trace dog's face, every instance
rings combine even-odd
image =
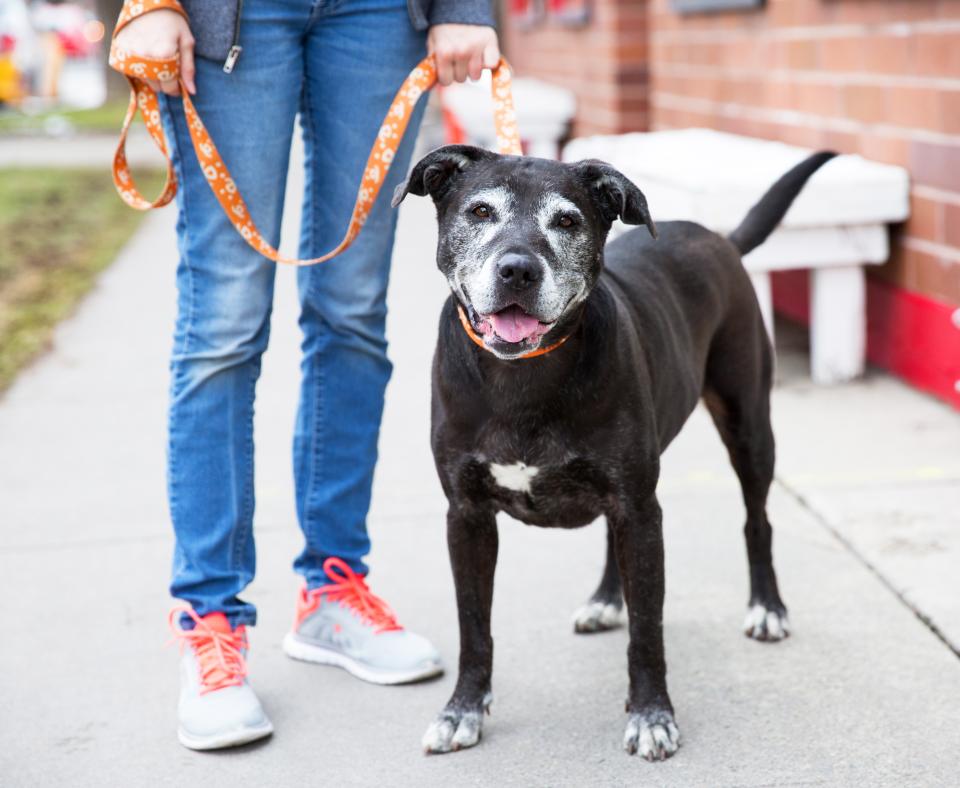
[[[603,263],[603,247],[612,222],[618,217],[628,224],[644,224],[656,235],[642,192],[616,169],[594,159],[571,164],[525,157],[501,156],[479,148],[459,145],[443,147],[426,156],[413,168],[407,182],[397,188],[393,201],[395,206],[409,193],[433,197],[439,222],[438,265],[474,327],[489,349],[502,359],[515,358],[536,349],[551,330],[571,320],[599,278]]]

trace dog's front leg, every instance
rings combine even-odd
[[[673,708],[667,692],[662,626],[662,615],[664,599],[664,564],[661,510],[655,495],[651,494],[638,503],[631,503],[613,517],[607,516],[613,526],[618,563],[622,577],[629,620],[628,668],[629,674],[629,696],[625,707],[629,715],[623,744],[629,754],[639,753],[647,760],[662,760],[675,753],[679,745],[679,732],[673,717]]]
[[[490,624],[495,569],[498,550],[498,536],[495,515],[491,509],[480,509],[473,506],[461,507],[451,504],[447,517],[448,545],[455,583],[460,633],[459,675],[456,687],[448,703],[427,730],[421,743],[427,753],[442,753],[473,746],[481,737],[483,714],[492,703],[491,684],[493,649]]]

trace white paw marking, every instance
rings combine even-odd
[[[763,604],[754,604],[748,611],[744,623],[744,631],[747,636],[760,641],[778,641],[790,636],[790,625],[785,613],[783,614],[767,609]]]
[[[573,619],[575,632],[582,633],[594,632],[612,629],[619,625],[621,609],[614,604],[600,601],[591,601],[580,607],[575,613]]]
[[[449,752],[452,748],[452,740],[456,730],[454,726],[453,721],[445,718],[439,718],[430,724],[422,739],[422,746],[425,753],[442,753]]]
[[[503,465],[491,462],[488,467],[494,479],[499,486],[518,492],[530,492],[532,480],[539,472],[539,468],[527,465],[522,462],[517,462],[510,465]]]
[[[470,712],[462,716],[452,740],[452,745],[454,750],[474,746],[479,742],[482,728],[482,718],[480,713],[474,712]]]
[[[638,754],[648,761],[664,760],[676,752],[680,744],[679,730],[669,713],[660,713],[653,715],[631,714],[625,730],[623,745],[628,754]]]
[[[475,746],[480,740],[482,733],[483,712],[479,710],[459,711],[444,710],[429,726],[421,741],[423,751],[428,754],[446,753]],[[484,700],[483,710],[488,711],[492,698],[489,694]]]

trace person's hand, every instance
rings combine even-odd
[[[440,24],[430,27],[427,41],[428,53],[435,56],[439,83],[445,86],[455,82],[465,82],[468,77],[473,80],[479,79],[483,68],[494,68],[501,59],[496,31],[492,27],[464,24]]]
[[[180,13],[167,9],[158,9],[144,14],[127,24],[116,37],[116,43],[118,47],[135,55],[158,59],[174,57],[179,51],[180,57],[180,73],[189,92],[195,94],[194,40],[187,21]],[[179,85],[176,79],[160,82],[156,80],[145,80],[154,90],[172,96],[180,95]]]

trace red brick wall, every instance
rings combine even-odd
[[[536,77],[572,89],[577,94],[578,108],[573,131],[577,135],[644,130],[648,129],[647,82],[648,35],[646,25],[646,0],[593,0],[590,24],[583,27],[570,27],[549,18],[526,30],[503,9],[501,34],[504,51],[519,75]]]
[[[593,19],[585,29],[567,29],[552,21],[524,30],[503,10],[502,43],[518,72],[574,89],[579,102],[574,135],[702,126],[814,148],[827,147],[906,167],[912,178],[910,220],[893,231],[891,260],[885,266],[869,268],[870,359],[960,406],[954,306],[960,306],[960,0],[768,0],[762,9],[679,16],[669,0],[593,0]]]
[[[668,0],[649,0],[650,116],[652,129],[704,126],[811,147],[825,147],[907,167],[912,176],[912,219],[895,233],[893,260],[873,273],[903,288],[960,306],[960,0],[767,0],[764,10],[691,15],[676,15]]]

